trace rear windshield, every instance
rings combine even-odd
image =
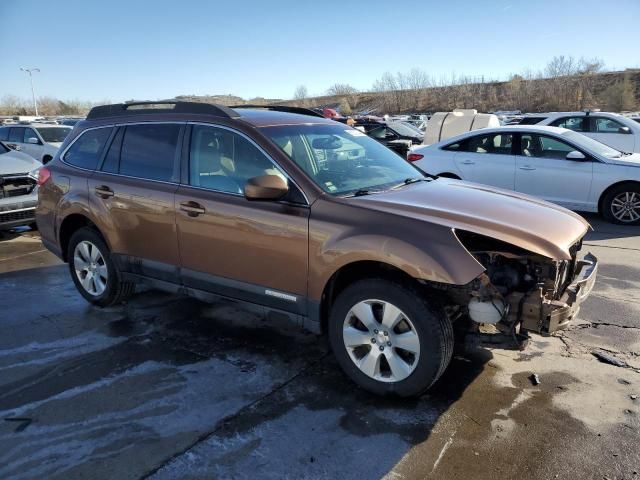
[[[548,117],[524,117],[519,123],[519,125],[533,125],[537,124],[542,121]]]
[[[36,129],[46,143],[59,143],[63,142],[67,135],[71,132],[72,128],[63,126],[58,127],[36,127]]]

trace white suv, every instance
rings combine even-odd
[[[620,151],[640,153],[640,123],[617,113],[586,111],[584,112],[557,112],[526,115],[518,125],[535,125],[560,127],[575,131],[583,134]]]
[[[22,124],[0,127],[0,141],[2,141],[10,148],[23,152],[44,164],[50,161],[53,157],[66,137],[71,132],[72,127],[53,124]]]

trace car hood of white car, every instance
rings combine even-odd
[[[47,142],[47,144],[52,146],[56,148],[57,150],[62,144],[62,142]]]
[[[618,158],[607,158],[607,162],[611,164],[626,166],[631,166],[640,167],[640,154],[636,153]]]
[[[10,175],[20,173],[27,173],[32,171],[37,168],[42,166],[41,163],[30,156],[21,152],[12,151],[0,155],[0,175]]]

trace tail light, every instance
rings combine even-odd
[[[48,181],[51,176],[51,174],[50,170],[46,167],[41,167],[38,172],[37,185],[41,186]]]
[[[408,153],[407,160],[410,162],[414,162],[424,158],[424,155],[419,154],[415,153],[410,153],[409,155]]]

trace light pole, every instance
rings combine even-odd
[[[31,69],[21,67],[20,70],[25,72],[29,74],[31,86],[33,105],[34,103],[35,115],[38,116],[38,112],[37,103],[34,91],[32,72],[40,72],[40,68],[29,68]]]

